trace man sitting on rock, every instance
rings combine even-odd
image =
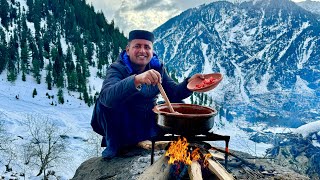
[[[161,83],[171,102],[180,102],[192,94],[187,88],[187,83],[194,78],[200,76],[200,74],[195,75],[178,84],[169,77],[163,65],[156,54],[153,51],[154,34],[144,30],[134,30],[129,33],[129,42],[125,50],[119,54],[119,59],[108,68],[96,106],[91,124],[94,130],[103,136],[102,145],[107,147],[102,153],[102,156],[107,159],[116,156],[121,150],[145,140],[149,139],[160,132],[156,124],[155,114],[152,110],[156,103],[159,91],[156,83]]]

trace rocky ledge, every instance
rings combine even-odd
[[[92,158],[82,163],[77,170],[72,180],[86,180],[90,179],[94,180],[115,179],[136,179],[150,166],[151,154],[150,146],[142,148],[138,147],[131,148],[128,152],[109,160],[105,160],[100,157]],[[284,179],[297,180],[310,179],[309,177],[299,174],[288,167],[288,166],[280,166],[276,159],[264,158],[258,158],[241,152],[231,151],[231,154],[228,159],[228,171],[237,179]],[[155,160],[159,159],[164,154],[165,150],[164,145],[157,146],[155,153]],[[225,163],[221,160],[221,164]],[[154,179],[152,176],[150,179]]]

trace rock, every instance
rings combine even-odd
[[[138,146],[132,147],[126,150],[127,152],[109,160],[105,160],[101,157],[95,157],[88,160],[82,163],[77,170],[72,180],[93,180],[97,179],[101,180],[106,179],[124,179],[129,180],[134,179],[138,176],[143,172],[145,168],[149,167],[151,163],[151,144],[148,142],[138,143]],[[156,149],[155,156],[155,161],[165,152],[158,149],[163,147],[168,143],[162,144],[164,143],[157,143],[155,149]]]
[[[111,180],[116,179],[123,180],[121,179],[131,180],[136,179],[150,166],[151,160],[151,150],[149,145],[143,144],[138,147],[128,149],[128,152],[109,160],[104,160],[100,157],[92,158],[82,163],[77,170],[72,180],[98,180],[109,179]],[[281,166],[278,159],[258,158],[242,152],[230,150],[233,155],[229,155],[228,170],[236,179],[255,179],[272,180],[276,179],[291,180],[304,180],[311,179],[306,176],[300,174],[289,168],[291,166]],[[165,152],[165,145],[157,146],[155,153],[155,163]],[[306,159],[301,157],[300,161],[305,163]],[[316,173],[311,177],[317,177]],[[223,164],[224,160],[219,162]],[[150,177],[150,179],[154,179],[154,177]]]
[[[320,179],[320,158],[319,147],[314,146],[312,143],[312,138],[315,134],[312,134],[306,137],[302,137],[301,135],[286,133],[288,134],[278,134],[279,143],[274,144],[274,147],[268,150],[268,156],[274,158],[275,163],[289,168],[300,174],[305,174],[312,179]]]

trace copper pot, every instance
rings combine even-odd
[[[215,109],[208,107],[198,105],[190,104],[176,103],[172,103],[173,108],[177,113],[170,113],[168,106],[164,104],[157,105],[153,108],[153,112],[157,113],[157,123],[159,127],[168,133],[184,135],[188,135],[203,134],[209,131],[213,127],[214,121],[214,116],[218,113]]]

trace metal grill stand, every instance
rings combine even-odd
[[[199,135],[180,135],[170,134],[160,135],[156,136],[151,139],[152,143],[151,160],[151,165],[153,164],[154,160],[154,154],[155,142],[158,141],[173,141],[177,140],[179,136],[181,136],[186,137],[188,141],[225,141],[225,168],[227,169],[228,156],[229,152],[228,148],[230,137],[231,136],[226,136],[212,133],[210,132],[205,133],[207,134]]]

